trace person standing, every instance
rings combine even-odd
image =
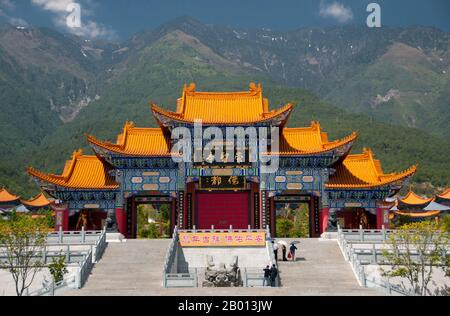
[[[296,244],[291,244],[290,249],[290,253],[292,261],[295,261],[295,253],[297,249],[298,248],[294,245]]]
[[[269,265],[268,264],[264,270],[263,268],[264,274],[264,276],[263,287],[271,285],[271,270]]]
[[[275,244],[272,240],[273,245],[273,249],[275,258],[275,261],[278,261],[278,252],[279,246],[276,242]]]
[[[275,287],[276,279],[278,275],[278,271],[275,264],[273,264],[271,269],[270,270],[270,275],[271,287]]]
[[[286,255],[287,251],[287,249],[286,245],[283,244],[282,247],[282,259],[283,261],[287,261]]]

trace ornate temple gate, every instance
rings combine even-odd
[[[349,208],[362,209],[376,215],[377,228],[387,223],[386,210],[382,208],[382,200],[397,193],[403,185],[409,181],[416,170],[414,166],[400,173],[385,174],[371,150],[365,148],[361,154],[349,154],[358,134],[353,133],[341,139],[330,141],[318,122],[312,122],[310,127],[290,128],[286,127],[294,105],[289,104],[271,111],[268,99],[264,98],[261,85],[250,83],[248,91],[234,92],[198,92],[194,84],[184,87],[182,97],[178,99],[176,112],[164,110],[155,104],[150,105],[159,128],[138,128],[131,122],[126,123],[116,142],[102,141],[92,136],[86,137],[96,155],[84,155],[82,151],[76,151],[61,175],[47,174],[31,168],[27,169],[42,189],[67,205],[58,210],[59,226],[67,226],[68,213],[84,209],[94,211],[100,209],[108,214],[108,227],[132,237],[136,237],[136,210],[140,199],[155,196],[172,198],[171,225],[184,229],[215,224],[219,227],[233,225],[240,228],[245,223],[256,229],[270,229],[274,235],[276,214],[275,199],[290,194],[301,200],[304,196],[309,197],[310,221],[310,235],[316,237],[328,229],[335,229],[338,215]],[[209,140],[205,139],[198,141],[197,132],[201,137],[208,127],[218,127],[224,136],[228,127],[269,129],[270,133],[262,134],[263,143],[271,141],[273,136],[279,136],[279,147],[262,148],[246,140],[244,145],[239,148],[240,157],[232,160],[225,155],[216,160],[203,157],[188,162],[171,158],[174,145],[173,132],[179,128],[190,133],[191,149],[183,151],[195,157]],[[263,164],[274,157],[279,163],[275,172],[263,173]],[[227,209],[225,195],[228,195],[232,210]],[[203,129],[195,129],[201,119]]]

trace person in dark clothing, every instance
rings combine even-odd
[[[270,270],[270,275],[271,287],[275,287],[276,280],[278,273],[278,271],[274,263],[272,267]]]
[[[283,260],[282,258],[283,261],[287,261],[286,255],[287,253],[287,249],[285,245],[282,245],[282,256]]]
[[[271,283],[271,270],[269,265],[268,264],[264,270],[263,268],[264,273],[264,277],[263,286],[269,286]]]
[[[290,252],[292,260],[293,261],[295,261],[295,253],[297,249],[298,248],[294,245],[296,244],[291,244],[290,248]]]

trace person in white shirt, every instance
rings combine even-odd
[[[273,245],[274,254],[275,258],[275,261],[278,261],[278,252],[279,246],[276,242],[275,244],[274,241],[272,241]]]

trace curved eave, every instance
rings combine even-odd
[[[263,114],[262,118],[249,121],[220,121],[220,120],[212,122],[203,121],[202,124],[205,125],[251,125],[251,124],[267,122],[275,119],[280,118],[283,123],[294,108],[292,104],[288,104],[277,110]],[[153,113],[158,120],[160,124],[164,121],[168,121],[172,120],[181,123],[195,124],[195,120],[188,120],[186,119],[178,113],[167,111],[161,108],[155,104],[151,104],[151,108]],[[163,120],[159,118],[161,115],[165,119]]]
[[[417,170],[417,166],[413,166],[401,173],[380,176],[380,182],[376,183],[358,184],[327,184],[324,186],[328,189],[344,189],[342,190],[349,189],[369,189],[381,187],[385,186],[390,185],[399,181],[404,181],[408,179],[414,175]]]
[[[393,211],[394,214],[407,217],[413,218],[417,218],[434,217],[440,215],[441,211],[434,211],[420,212],[416,212],[398,211]]]
[[[410,191],[404,198],[398,200],[398,204],[400,205],[415,206],[422,206],[427,205],[435,199],[433,198],[423,198],[414,193],[415,192]]]
[[[442,193],[437,195],[436,198],[444,200],[450,200],[450,188],[446,190]]]
[[[83,190],[87,191],[92,190],[116,190],[119,188],[119,184],[100,186],[91,187],[87,187],[72,186],[67,183],[67,179],[62,176],[51,174],[46,174],[35,169],[30,166],[27,170],[28,174],[37,180],[48,184],[67,189]]]
[[[130,157],[171,157],[171,153],[142,154],[138,153],[128,152],[126,151],[124,146],[102,141],[98,139],[91,135],[86,135],[88,141],[91,146],[96,153],[102,155],[102,153],[98,152],[95,147],[98,147],[112,154]]]
[[[26,206],[29,207],[39,208],[46,207],[52,204],[51,200],[50,202],[42,193],[29,200],[25,200],[21,199],[21,203]]]
[[[0,203],[11,203],[20,201],[20,198],[22,197],[14,195],[9,192],[5,188],[1,188],[0,191],[3,192],[4,198],[3,196],[0,200]]]
[[[276,155],[288,157],[291,156],[310,156],[324,154],[332,152],[341,148],[344,149],[339,155],[344,155],[350,151],[352,147],[358,136],[356,132],[355,132],[345,137],[336,141],[325,144],[322,149],[307,151],[288,151],[280,152],[262,153],[265,155]]]

